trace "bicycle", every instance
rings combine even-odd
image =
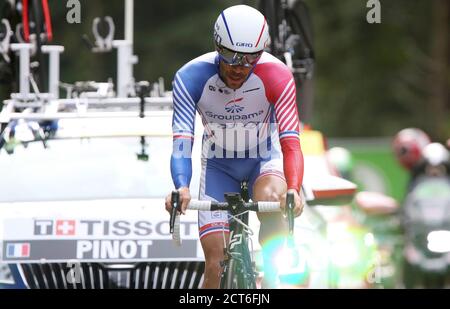
[[[48,0],[22,0],[21,18],[22,23],[17,25],[15,35],[18,42],[25,43],[32,43],[34,46],[32,50],[31,77],[31,82],[35,84],[34,87],[42,91],[48,87],[46,79],[47,73],[47,69],[45,65],[45,55],[42,50],[42,46],[52,41],[53,39],[53,34],[50,9],[49,7]]]
[[[268,23],[271,41],[267,51],[282,61],[291,69],[297,85],[297,94],[298,102],[303,105],[297,109],[302,111],[299,115],[301,121],[307,123],[312,118],[313,98],[313,78],[315,59],[312,30],[309,12],[305,3],[301,0],[259,0],[257,7],[265,16]]]
[[[252,258],[249,248],[249,237],[252,233],[248,226],[248,211],[267,212],[273,212],[280,211],[280,202],[249,202],[247,185],[245,182],[241,184],[241,193],[224,193],[226,202],[218,202],[193,200],[188,204],[188,209],[210,211],[225,210],[230,212],[229,241],[227,245],[224,237],[224,259],[221,264],[222,270],[220,284],[220,288],[225,289],[254,289],[257,287],[256,282],[256,275],[255,264]],[[172,191],[172,210],[170,216],[170,232],[177,243],[181,243],[179,227],[179,191]],[[286,201],[286,214],[288,222],[288,246],[294,246],[293,232],[294,226],[294,197],[292,193],[288,193]]]

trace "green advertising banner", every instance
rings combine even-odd
[[[353,168],[352,173],[353,181],[357,183],[360,191],[364,190],[380,192],[391,196],[401,203],[404,196],[409,176],[407,172],[397,162],[393,154],[391,147],[391,138],[368,138],[366,139],[329,139],[329,147],[343,147],[347,149],[351,152],[353,159]]]

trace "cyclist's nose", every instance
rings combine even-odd
[[[245,73],[247,69],[245,66],[239,65],[235,65],[237,66],[232,66],[232,69],[233,73],[240,74]]]

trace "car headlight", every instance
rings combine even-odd
[[[14,284],[15,282],[11,271],[8,264],[6,264],[0,263],[0,284]]]
[[[427,239],[428,243],[427,246],[429,250],[433,252],[440,253],[450,252],[450,231],[444,230],[440,230],[436,231],[433,231],[428,234]]]

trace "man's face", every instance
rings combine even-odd
[[[240,65],[229,65],[223,62],[225,61],[220,61],[220,74],[223,80],[228,87],[234,90],[240,88],[250,73],[253,67],[247,67]]]

